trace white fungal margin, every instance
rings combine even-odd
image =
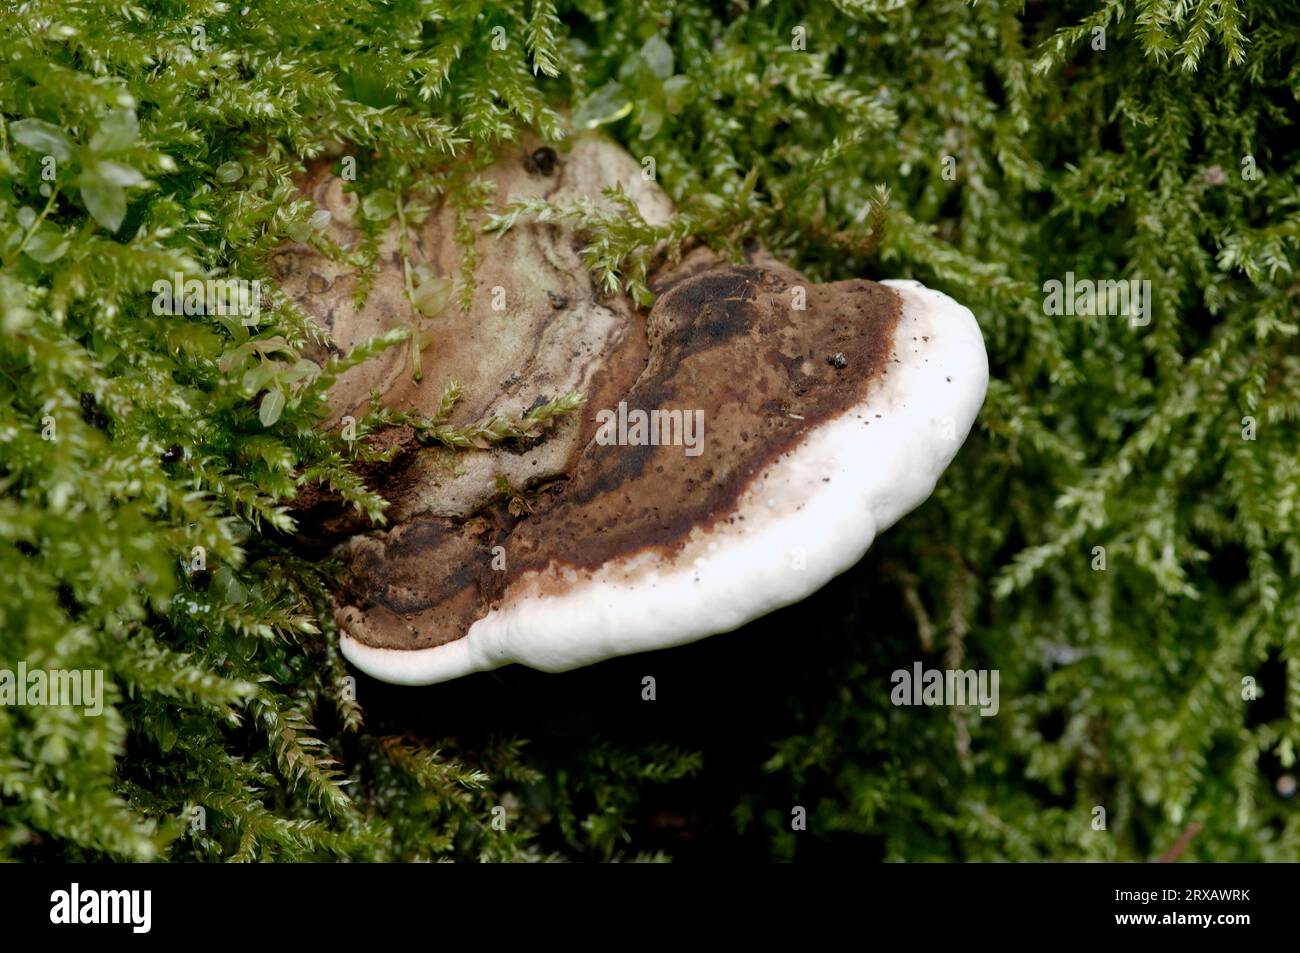
[[[428,649],[406,650],[371,647],[342,634],[343,656],[368,675],[396,684],[427,685],[516,662],[545,671],[563,671],[617,656],[674,646],[733,629],[773,610],[801,600],[859,561],[878,534],[925,500],[967,436],[985,396],[989,371],[981,333],[972,313],[946,295],[910,280],[883,281],[900,295],[903,306],[886,375],[874,384],[866,401],[817,426],[777,460],[741,495],[735,515],[710,528],[697,528],[670,561],[654,551],[623,558],[561,588],[524,576],[513,584],[501,604],[473,624],[464,638]]]

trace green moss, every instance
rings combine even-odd
[[[809,12],[789,2],[483,3],[149,2],[126,6],[37,0],[0,35],[0,667],[103,669],[109,698],[102,716],[52,706],[0,707],[0,855],[21,858],[592,857],[698,851],[700,830],[716,848],[795,858],[841,849],[887,858],[1151,858],[1195,819],[1206,825],[1184,856],[1206,859],[1295,859],[1298,816],[1273,783],[1294,768],[1300,686],[1296,311],[1296,6],[1264,0],[1021,3],[840,0]],[[298,360],[314,326],[274,293],[258,324],[153,313],[151,283],[176,271],[260,278],[267,251],[312,229],[289,176],[336,142],[356,143],[361,191],[405,193],[417,170],[445,169],[438,183],[466,209],[465,236],[483,204],[472,170],[447,161],[473,147],[481,162],[531,127],[553,142],[565,134],[564,110],[615,135],[654,171],[683,212],[667,233],[572,209],[592,235],[588,261],[603,281],[642,295],[652,241],[702,239],[731,252],[755,237],[815,278],[915,275],[973,307],[983,326],[995,378],[977,428],[931,501],[883,538],[861,566],[814,602],[711,645],[653,657],[705,697],[682,658],[718,680],[737,667],[767,689],[728,697],[749,721],[663,720],[614,704],[599,686],[640,670],[628,666],[514,683],[585,708],[563,727],[522,707],[475,710],[485,686],[407,693],[466,705],[417,718],[366,681],[383,712],[368,721],[355,703],[324,602],[325,572],[293,549],[287,503],[306,480],[326,480],[376,517],[383,506],[347,469],[349,448],[316,430],[329,380]],[[999,717],[890,706],[889,672],[916,659],[1001,670]],[[1044,314],[1042,283],[1067,275],[1152,281],[1151,323]],[[736,644],[774,648],[817,613],[819,637],[777,676],[734,662]],[[790,831],[791,805],[808,807],[808,831]],[[208,569],[180,569],[199,545]]]

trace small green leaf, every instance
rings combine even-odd
[[[111,364],[116,357],[122,353],[121,348],[112,337],[99,330],[95,330],[92,334],[91,338],[94,351],[97,357],[106,364]]]
[[[5,254],[19,245],[26,232],[25,228],[15,226],[5,231],[0,231],[3,236],[3,244],[0,246]]]
[[[279,377],[285,384],[293,385],[305,380],[318,376],[321,370],[320,366],[311,360],[299,359],[286,368],[281,367]]]
[[[69,243],[62,231],[48,222],[43,222],[29,240],[23,252],[36,261],[42,263],[50,263],[62,257],[68,249]]]
[[[259,410],[259,418],[264,427],[270,427],[278,420],[285,406],[285,396],[281,390],[276,389],[266,392],[261,402]]]
[[[224,373],[228,373],[237,368],[241,368],[254,353],[254,342],[246,342],[222,353],[218,360],[218,368]]]
[[[668,78],[663,84],[664,99],[669,111],[674,114],[680,111],[688,102],[691,85],[690,79],[685,75],[679,75]]]
[[[396,212],[396,197],[391,190],[381,189],[367,195],[362,202],[363,212],[367,218],[378,221],[383,221],[393,216]]]
[[[10,132],[18,143],[38,153],[51,155],[61,162],[71,158],[73,150],[73,143],[63,130],[52,124],[38,119],[30,118],[13,123],[10,127]]]
[[[455,296],[455,284],[453,280],[445,277],[430,279],[422,283],[413,292],[413,302],[418,311],[425,316],[432,316],[442,313],[451,303]]]
[[[277,368],[275,362],[265,361],[259,363],[244,374],[242,381],[242,388],[246,394],[253,395],[264,388],[276,374]],[[265,397],[262,405],[265,407]],[[270,396],[270,391],[266,396]]]
[[[155,721],[154,726],[156,737],[161,753],[166,754],[173,749],[178,739],[178,731],[170,718],[162,717]]]
[[[592,93],[579,107],[573,117],[573,124],[580,129],[589,129],[614,122],[627,116],[633,110],[633,105],[622,85],[615,81],[611,81]]]
[[[139,186],[147,180],[139,171],[128,165],[112,161],[103,161],[95,164],[95,171],[101,177],[114,184],[124,187]]]
[[[227,602],[239,605],[244,603],[248,597],[247,591],[231,568],[226,565],[220,565],[213,574],[213,588],[216,593]]]
[[[243,176],[244,172],[243,168],[240,163],[232,160],[224,163],[217,167],[215,171],[215,176],[217,180],[223,183],[228,184],[236,182]]]
[[[653,138],[660,130],[664,117],[663,112],[655,105],[647,103],[638,114],[638,119],[640,127],[639,138],[644,139]]]
[[[646,41],[640,49],[640,54],[653,73],[660,79],[666,79],[672,75],[674,67],[674,57],[672,48],[657,34]]]
[[[82,198],[90,214],[98,223],[112,232],[117,232],[125,216],[126,202],[124,189],[119,185],[97,174],[95,170],[88,170],[79,177]]]
[[[134,111],[128,109],[115,111],[108,114],[90,141],[89,146],[91,152],[96,155],[100,155],[119,152],[136,144],[139,139],[139,131],[138,120]]]

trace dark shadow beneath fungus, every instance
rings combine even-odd
[[[547,674],[516,665],[425,688],[398,687],[358,674],[358,699],[365,709],[368,734],[412,735],[430,743],[449,737],[470,752],[501,738],[527,737],[527,760],[543,771],[566,764],[570,773],[584,751],[599,743],[638,753],[657,743],[703,753],[703,768],[694,776],[665,784],[644,784],[634,817],[639,850],[665,850],[677,861],[770,861],[771,847],[761,819],[740,834],[732,813],[743,794],[765,799],[756,810],[777,809],[788,819],[793,802],[811,808],[821,800],[843,798],[834,778],[812,777],[792,802],[786,777],[766,774],[761,766],[773,753],[773,742],[807,729],[846,686],[847,673],[865,657],[876,677],[849,690],[888,696],[890,671],[917,658],[914,624],[897,597],[883,589],[869,560],[802,602],[759,619],[732,633],[669,650],[618,658],[566,673]],[[812,834],[799,842],[800,859],[878,860],[883,854],[882,842],[841,831],[830,838]],[[656,679],[656,700],[642,700],[642,679]],[[544,850],[561,848],[551,827],[537,846]]]

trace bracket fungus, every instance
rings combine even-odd
[[[728,264],[701,247],[652,277],[657,300],[647,314],[623,296],[601,294],[581,264],[581,241],[562,224],[522,222],[501,239],[480,240],[479,287],[504,286],[509,307],[495,313],[481,291],[467,310],[436,319],[438,332],[419,384],[390,361],[346,380],[333,399],[339,414],[359,412],[366,391],[380,389],[384,403],[433,415],[447,377],[467,380],[454,422],[519,414],[561,392],[583,391],[586,405],[536,440],[467,452],[417,446],[378,475],[377,486],[392,502],[390,528],[354,533],[339,547],[346,567],[334,605],[344,656],[364,672],[395,684],[430,684],[514,662],[557,672],[619,655],[672,646],[730,630],[810,594],[859,561],[879,533],[926,499],[965,438],[984,399],[989,371],[980,330],[970,310],[914,281],[812,283],[758,249],[742,264]],[[590,135],[561,156],[504,160],[485,173],[497,183],[497,203],[538,195],[558,203],[582,196],[599,203],[602,187],[619,182],[649,221],[666,221],[672,206],[625,152]],[[299,248],[280,277],[308,312],[320,313],[337,339],[352,343],[409,319],[391,298],[359,310],[339,306],[348,296],[313,301],[311,273],[330,267]],[[436,211],[414,240],[417,252],[443,275],[455,269],[451,222]],[[348,217],[330,205],[347,201],[328,175],[317,175],[307,189],[330,209],[345,244]],[[501,477],[512,487],[541,488],[516,507],[501,503]]]

